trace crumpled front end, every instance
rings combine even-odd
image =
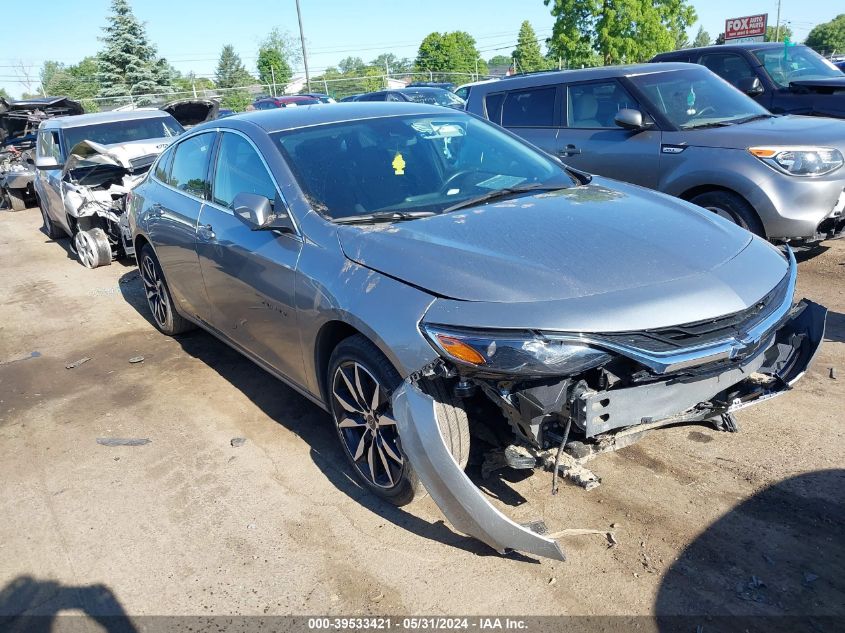
[[[822,342],[827,309],[806,299],[792,305],[797,268],[793,255],[788,251],[789,273],[769,295],[742,313],[656,331],[558,334],[534,332],[522,348],[502,338],[489,342],[490,333],[465,336],[458,331],[423,327],[441,353],[442,360],[410,376],[394,395],[393,404],[403,449],[425,486],[456,529],[479,539],[499,551],[518,550],[539,556],[562,559],[564,555],[554,541],[513,522],[493,506],[452,459],[439,432],[431,390],[419,387],[424,380],[444,380],[459,394],[482,399],[496,406],[512,431],[512,444],[502,453],[536,457],[537,464],[559,464],[548,456],[560,448],[571,464],[575,458],[642,431],[672,424],[710,420],[724,430],[734,430],[732,412],[785,393],[804,375]],[[527,349],[537,357],[536,340],[554,349],[581,349],[577,355],[558,355],[552,360],[575,370],[562,374],[524,372],[526,360],[517,353]],[[507,363],[521,368],[508,375],[493,363],[498,353],[502,367]]]

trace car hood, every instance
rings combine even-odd
[[[97,164],[114,166],[122,168],[131,173],[138,171],[145,171],[158,155],[173,141],[175,137],[163,137],[156,139],[147,139],[117,144],[105,145],[86,140],[78,143],[71,148],[62,173],[63,177],[78,166]]]
[[[554,192],[521,197],[418,220],[375,226],[345,225],[337,227],[342,248],[349,259],[441,297],[475,302],[524,303],[570,299],[656,285],[710,273],[734,258],[752,242],[751,234],[708,212],[673,198],[634,186],[595,178],[592,184]]]
[[[743,149],[756,145],[813,145],[830,146],[845,150],[845,121],[813,116],[785,115],[729,126],[667,133],[667,137],[677,138],[691,146],[715,148]]]
[[[219,109],[219,102],[211,99],[182,99],[164,105],[160,109],[168,113],[172,116],[186,129],[217,118]]]
[[[836,92],[841,92],[845,93],[845,74],[841,77],[833,77],[813,79],[807,79],[791,81],[789,86],[800,88],[807,89],[822,93],[829,94]]]

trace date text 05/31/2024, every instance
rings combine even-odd
[[[401,618],[383,617],[357,617],[345,618],[316,617],[308,619],[308,630],[404,630],[408,631],[419,630],[524,630],[528,627],[526,621],[516,618],[482,617],[469,618],[465,617],[405,617]]]

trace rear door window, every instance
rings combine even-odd
[[[504,93],[496,93],[494,94],[488,94],[485,98],[485,105],[486,115],[489,120],[499,124],[501,123],[501,114],[504,97]]]
[[[190,195],[205,199],[209,190],[208,173],[208,167],[211,150],[215,136],[214,131],[197,135],[179,143],[174,149],[174,154],[169,174],[167,178],[167,184]]]
[[[554,122],[556,87],[541,87],[509,92],[505,97],[502,112],[502,126],[507,127],[554,127]]]

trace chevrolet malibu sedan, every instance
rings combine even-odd
[[[310,107],[253,113],[197,126],[161,154],[145,181],[132,191],[129,215],[143,285],[156,327],[171,336],[200,325],[329,412],[351,470],[370,491],[400,506],[428,491],[457,530],[475,536],[499,551],[515,549],[562,560],[559,544],[514,522],[496,509],[463,472],[471,454],[499,454],[510,467],[530,468],[560,454],[611,443],[618,434],[673,423],[711,421],[721,428],[733,429],[732,411],[787,391],[807,369],[823,335],[825,309],[805,299],[793,305],[797,266],[792,254],[705,210],[665,195],[575,172],[506,131],[467,113],[419,104],[356,103],[343,108]]]

